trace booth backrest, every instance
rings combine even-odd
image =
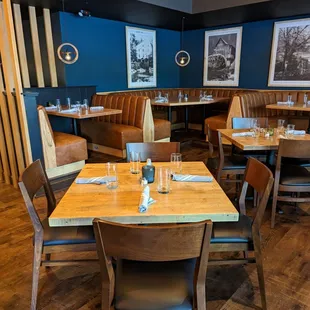
[[[91,106],[103,106],[106,108],[114,109],[118,109],[123,110],[121,114],[106,116],[98,118],[94,118],[95,121],[100,121],[113,123],[134,126],[143,129],[144,120],[146,105],[148,98],[141,96],[126,96],[123,94],[118,93],[118,96],[110,95],[103,95],[97,94],[93,95],[92,99]]]

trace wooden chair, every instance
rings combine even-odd
[[[208,262],[210,240],[212,229],[212,221],[207,221],[196,223],[176,225],[147,226],[127,225],[118,224],[96,219],[93,222],[101,271],[102,291],[102,310],[115,309],[119,310],[140,309],[146,310],[151,309],[181,309],[188,310],[193,309],[206,310],[206,278]],[[118,258],[115,276],[110,257]]]
[[[310,192],[310,172],[306,168],[299,165],[283,165],[283,160],[288,158],[293,160],[310,159],[310,141],[305,141],[281,139],[279,143],[275,174],[275,182],[274,187],[272,208],[271,223],[271,227],[274,228],[275,224],[275,218],[277,201],[294,202],[309,202],[310,198],[300,198],[298,193]],[[291,194],[297,194],[296,196],[291,195],[281,196],[278,194],[281,192],[287,192]]]
[[[56,201],[46,174],[42,167],[41,162],[38,160],[33,163],[23,172],[19,186],[34,228],[34,245],[33,268],[32,289],[31,310],[36,309],[38,288],[39,270],[41,265],[48,266],[57,266],[78,265],[98,260],[73,260],[69,261],[57,260],[51,260],[51,254],[61,252],[96,251],[95,240],[92,227],[50,227],[48,223],[48,217],[53,211],[56,206]],[[47,203],[47,217],[41,222],[33,203],[34,195],[43,187],[46,195]],[[46,260],[42,261],[41,257],[42,253],[46,255]]]
[[[257,120],[262,128],[267,128],[268,126],[268,118],[263,118],[232,118],[232,128],[235,129],[249,129],[253,126],[252,125],[253,120]]]
[[[240,155],[225,156],[222,143],[221,134],[219,131],[208,128],[209,150],[209,155],[208,159],[207,166],[213,173],[218,183],[222,181],[229,182],[239,183],[243,182],[237,177],[244,174],[245,169],[247,160],[244,156]],[[229,176],[234,175],[232,176],[237,176],[236,179],[220,179],[224,174]],[[214,148],[218,148],[218,153],[217,157],[214,157]]]
[[[141,161],[146,161],[148,157],[154,162],[169,162],[170,160],[171,153],[180,153],[180,142],[150,142],[148,143],[127,143],[126,146],[127,158],[127,162],[130,162],[130,152],[140,152]]]
[[[251,157],[248,161],[245,173],[244,180],[240,194],[239,199],[240,216],[238,222],[224,223],[213,223],[213,232],[211,242],[211,248],[210,252],[220,252],[243,251],[245,255],[243,259],[223,260],[209,260],[209,265],[240,264],[257,262],[256,263],[263,310],[267,309],[263,269],[263,262],[261,250],[260,235],[260,228],[262,223],[263,217],[273,184],[274,179],[271,171],[264,164]],[[253,220],[246,215],[245,201],[248,185],[254,188],[260,197],[260,202]],[[254,251],[255,258],[248,258],[247,251]]]

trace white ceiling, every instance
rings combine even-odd
[[[273,1],[271,0],[137,0],[144,2],[155,5],[164,7],[175,10],[193,14],[223,9],[233,7],[251,4],[262,2]]]

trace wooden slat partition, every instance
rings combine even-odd
[[[35,7],[31,6],[29,6],[29,12],[30,24],[32,40],[34,56],[36,71],[36,72],[38,87],[45,87],[43,71],[42,62],[41,56],[39,39],[37,22],[36,11]]]
[[[30,82],[28,66],[27,57],[26,53],[24,35],[22,21],[21,14],[20,5],[15,3],[13,5],[14,13],[15,25],[17,42],[19,58],[22,77],[24,87],[27,88],[31,87]]]
[[[11,182],[10,174],[10,170],[7,151],[5,140],[5,135],[2,121],[3,115],[1,115],[3,105],[5,105],[6,104],[3,92],[4,92],[4,87],[2,70],[0,67],[0,152],[2,165],[2,169],[4,177],[4,180],[6,184],[10,184]]]
[[[44,19],[45,33],[48,56],[49,70],[50,71],[51,85],[53,87],[58,87],[57,74],[55,62],[54,47],[51,22],[50,10],[45,8],[43,10]]]
[[[25,107],[24,98],[22,94],[23,90],[22,86],[20,69],[17,50],[16,40],[13,20],[13,16],[11,4],[11,0],[3,0],[4,14],[5,23],[7,31],[10,55],[12,62],[13,80],[14,78],[14,86],[16,94],[16,102],[18,110],[18,115],[19,127],[18,124],[14,127],[14,131],[21,131],[23,149],[22,154],[24,154],[26,163],[28,166],[32,161],[32,155],[30,139]],[[18,165],[21,156],[17,152]],[[24,168],[19,171],[20,175],[23,172]]]

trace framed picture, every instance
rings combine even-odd
[[[274,27],[272,47],[269,72],[268,86],[288,87],[310,87],[310,19],[292,20],[291,21],[275,22]]]
[[[126,26],[126,40],[127,62],[127,68],[128,88],[156,87],[157,85],[156,58],[156,31],[152,30],[138,28]]]
[[[239,76],[240,60],[242,36],[242,27],[233,27],[235,28],[230,28],[205,32],[205,43],[204,66],[203,86],[239,86]]]

